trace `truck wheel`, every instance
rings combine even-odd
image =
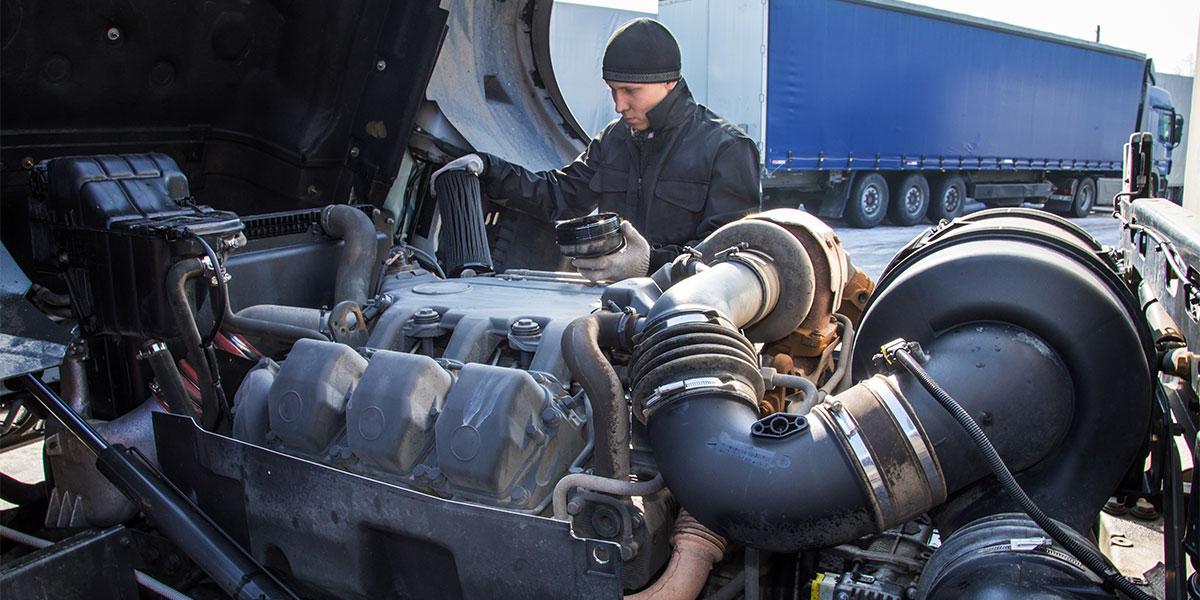
[[[896,199],[889,208],[889,215],[894,224],[905,226],[915,225],[925,218],[930,201],[930,189],[927,179],[921,173],[912,173],[903,177],[897,187],[897,195]]]
[[[951,220],[962,215],[966,201],[966,187],[963,178],[958,175],[948,175],[938,179],[931,198],[929,212],[929,216],[932,222],[937,223],[942,220]]]
[[[1069,216],[1076,218],[1080,218],[1087,217],[1090,213],[1091,209],[1095,203],[1096,191],[1096,183],[1094,179],[1090,178],[1085,178],[1080,180],[1077,186],[1069,212]]]
[[[884,177],[878,173],[868,173],[857,178],[853,186],[845,209],[844,218],[851,226],[859,228],[871,228],[881,223],[887,213],[889,198],[888,186]]]

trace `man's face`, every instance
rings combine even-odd
[[[615,111],[622,115],[626,124],[636,130],[644,130],[649,128],[650,124],[646,114],[661,102],[676,85],[677,81],[662,83],[632,83],[609,81],[605,83],[610,87],[614,104]]]

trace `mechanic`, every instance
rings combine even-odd
[[[620,252],[596,258],[575,258],[572,264],[590,281],[615,281],[649,274],[719,227],[760,208],[760,182],[758,152],[755,143],[734,125],[695,102],[681,75],[681,58],[678,43],[664,24],[642,17],[625,24],[610,37],[603,58],[603,79],[611,89],[616,111],[622,116],[606,126],[573,162],[559,169],[535,172],[486,153],[471,154],[455,159],[434,173],[433,178],[448,170],[465,169],[478,174],[487,194],[501,204],[551,222],[586,215],[597,209],[621,214],[626,244]]]

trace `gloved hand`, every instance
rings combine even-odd
[[[484,164],[482,159],[478,154],[471,153],[453,160],[443,166],[433,173],[430,178],[430,189],[432,194],[434,189],[434,183],[439,176],[446,172],[461,170],[467,171],[477,176],[483,172],[484,168]]]
[[[592,258],[576,258],[571,261],[581,275],[594,283],[601,281],[618,281],[629,278],[646,276],[649,268],[650,250],[649,244],[630,222],[624,220],[621,225],[621,231],[625,238],[625,245],[621,250],[608,255]]]

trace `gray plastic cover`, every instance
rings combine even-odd
[[[536,505],[551,491],[552,486],[585,444],[582,428],[574,428],[554,406],[548,391],[536,382],[529,372],[480,364],[466,364],[447,398],[444,409],[436,424],[436,445],[438,465],[458,493],[504,506],[527,509]]]
[[[297,342],[280,368],[268,396],[270,430],[291,449],[312,454],[321,453],[344,424],[345,406],[351,391],[367,367],[367,360],[347,345],[304,339]]]
[[[405,476],[433,449],[434,423],[452,383],[451,375],[431,358],[427,356],[380,350],[374,353],[367,368],[348,402],[346,439],[350,449],[365,464]]]

